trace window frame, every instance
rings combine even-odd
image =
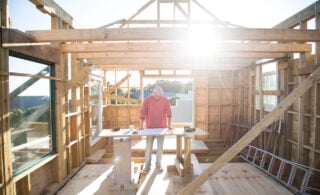
[[[21,167],[20,167],[15,170],[12,169],[12,173],[14,177],[26,171],[35,166],[49,157],[57,153],[56,132],[56,113],[55,104],[56,100],[55,95],[56,97],[55,88],[55,81],[51,79],[49,81],[50,88],[49,93],[50,91],[50,119],[51,123],[49,123],[49,131],[48,136],[50,136],[51,151],[42,155],[38,158],[26,163]],[[55,74],[55,63],[44,60],[34,57],[23,54],[13,51],[9,50],[9,59],[10,57],[19,58],[17,59],[38,63],[49,66],[49,76],[54,78]],[[11,151],[12,147],[10,144],[10,149]],[[10,75],[9,77],[9,83],[10,81]],[[10,65],[9,63],[9,67],[10,69]],[[10,99],[9,102],[11,101]]]

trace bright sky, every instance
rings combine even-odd
[[[231,23],[247,27],[265,28],[269,28],[273,26],[287,18],[311,4],[317,1],[315,0],[233,0],[197,0],[215,15],[222,20],[231,22]],[[62,0],[56,0],[56,2],[72,16],[73,16],[75,20],[85,28],[96,28],[120,19],[128,18],[132,15],[149,0]],[[10,8],[9,12],[13,22],[13,27],[19,27],[20,30],[25,30],[50,29],[50,19],[48,15],[43,14],[35,8],[35,7],[30,1],[13,0],[9,0],[9,4]],[[150,6],[150,10],[145,10],[146,14],[156,18],[156,12]],[[196,5],[193,12],[191,13],[192,17],[201,16],[197,11]],[[161,7],[162,11],[167,8],[171,13],[173,9],[165,6]]]

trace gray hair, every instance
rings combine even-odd
[[[155,91],[161,94],[162,96],[163,92],[163,89],[158,85],[154,86],[154,87],[152,91],[152,92],[156,92]]]

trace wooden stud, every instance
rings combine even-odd
[[[9,108],[9,76],[0,76],[0,91],[2,95],[0,97],[0,101],[2,106],[0,108],[0,118],[1,116],[0,125],[0,137],[2,145],[1,146],[1,150],[0,154],[2,155],[0,164],[1,166],[1,173],[3,177],[3,181],[4,186],[2,191],[5,191],[5,194],[14,194],[14,191],[12,179],[11,148],[11,135],[10,131]],[[4,48],[0,47],[0,71],[5,72],[9,72],[9,50]]]
[[[281,102],[279,103],[277,107],[268,114],[247,133],[236,143],[223,154],[206,170],[178,193],[178,195],[191,194],[212,175],[215,173],[236,155],[246,146],[262,132],[267,127],[276,119],[290,106],[302,95],[311,88],[314,83],[319,80],[320,76],[320,67],[307,78],[291,93]]]

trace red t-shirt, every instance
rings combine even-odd
[[[146,118],[146,127],[149,128],[166,128],[167,126],[167,118],[171,118],[172,114],[169,101],[168,100],[165,96],[162,96],[158,99],[153,98],[155,97],[149,96],[144,100],[140,114],[140,118],[141,120],[145,120]]]

